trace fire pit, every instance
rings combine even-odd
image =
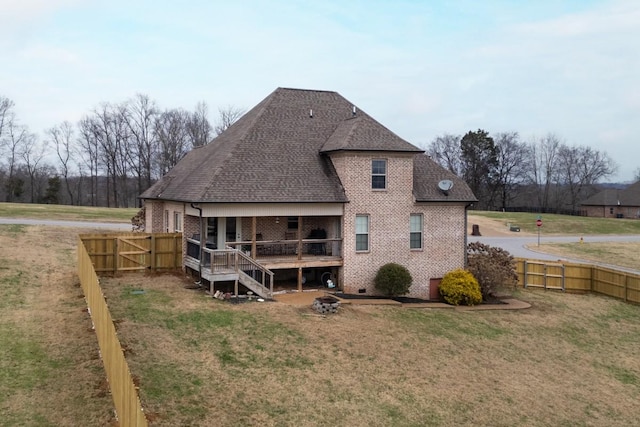
[[[315,299],[312,306],[315,311],[322,314],[333,313],[337,313],[340,302],[339,300],[333,297],[329,296],[320,297]]]

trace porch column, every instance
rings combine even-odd
[[[256,245],[257,222],[257,220],[256,216],[252,216],[252,236],[251,251],[251,255],[254,259],[257,258]]]
[[[302,280],[303,276],[302,267],[299,267],[298,270],[298,292],[302,292],[303,291],[302,286]]]
[[[298,242],[297,259],[300,260],[302,259],[302,248],[303,250],[302,241],[301,242],[302,238],[303,217],[299,215],[298,220],[298,227],[297,234]],[[300,277],[299,286],[301,290],[301,279]],[[299,274],[301,278],[301,269]]]

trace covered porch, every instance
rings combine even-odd
[[[225,204],[223,205],[192,205],[185,208],[184,235],[186,247],[185,266],[205,274],[209,271],[212,260],[219,251],[231,251],[269,271],[298,270],[298,290],[302,290],[305,278],[302,270],[319,269],[334,271],[336,281],[338,269],[343,266],[342,247],[342,204],[267,204],[261,205]],[[223,280],[219,272],[217,277],[210,277],[214,280]],[[231,276],[227,276],[227,280],[235,280]],[[280,274],[275,274],[276,280]]]

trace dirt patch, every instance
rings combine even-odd
[[[503,221],[476,215],[469,213],[468,216],[468,225],[467,232],[470,237],[472,235],[473,225],[478,225],[481,236],[492,237],[497,237],[510,236],[515,237],[523,235],[527,236],[532,235],[531,233],[510,231],[509,224],[505,224]]]

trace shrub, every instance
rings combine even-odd
[[[458,269],[445,274],[440,284],[439,291],[441,295],[447,303],[455,305],[474,305],[482,302],[482,296],[479,285],[473,274],[466,270]]]
[[[516,269],[514,260],[510,253],[501,248],[493,247],[477,242],[470,242],[467,247],[468,255],[468,269],[479,282],[483,299],[487,300],[495,297],[498,291],[503,291],[516,285],[517,281]]]
[[[412,283],[412,278],[410,273],[407,268],[395,263],[389,263],[380,267],[374,280],[374,285],[377,290],[388,296],[394,296],[407,294]]]

